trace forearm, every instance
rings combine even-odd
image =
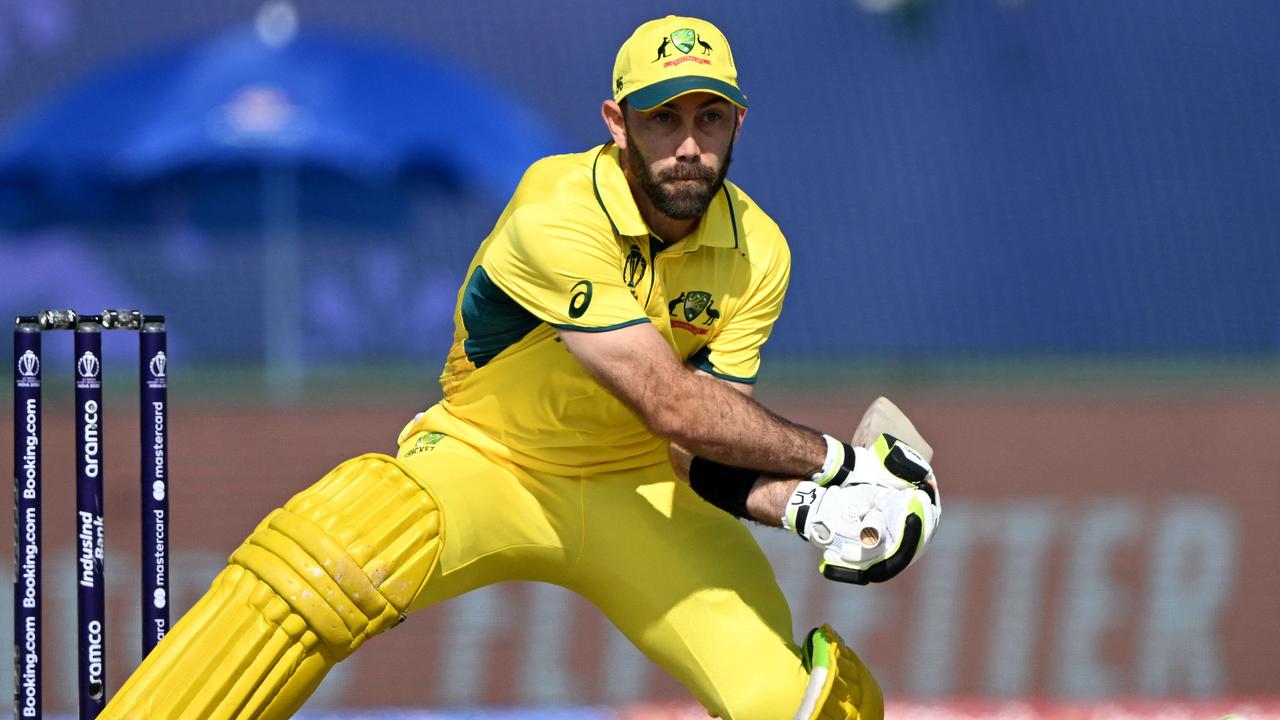
[[[926,465],[933,455],[932,448],[901,409],[886,398],[878,397],[868,408],[854,433],[853,442],[863,447],[871,447],[882,433],[887,433],[900,440],[905,439],[911,451],[896,461],[893,466],[900,471],[902,462],[921,458]],[[765,524],[779,525],[789,502],[803,478],[786,478],[764,474],[738,481],[733,490],[740,514]],[[683,460],[686,475],[690,463],[686,456]],[[673,464],[677,456],[673,449]]]
[[[778,417],[727,384],[683,365],[660,334],[649,325],[636,325],[609,332],[597,333],[562,331],[560,337],[593,377],[629,407],[658,436],[682,446],[695,455],[731,465],[753,468],[780,475],[808,476],[822,470],[828,455],[827,441],[818,433]]]
[[[757,476],[746,493],[745,506],[747,519],[773,527],[780,527],[787,501],[801,480],[800,478],[786,478],[764,474]],[[669,450],[672,468],[680,479],[691,483],[690,470],[694,457],[689,451],[675,443],[670,443]],[[703,488],[695,485],[695,490],[714,503],[719,505],[719,498],[728,496],[736,498],[741,491],[734,488]],[[735,483],[740,481],[717,478],[710,482]],[[732,510],[733,514],[741,514],[741,510]]]
[[[729,465],[752,468],[779,475],[808,477],[835,463],[827,441],[821,434],[783,419],[721,381],[685,366],[653,326],[638,324],[608,332],[594,333],[561,330],[560,338],[594,378],[629,407],[655,435],[680,445],[695,455]]]
[[[682,369],[665,391],[649,397],[650,405],[637,410],[654,431],[692,454],[734,466],[754,468],[779,475],[808,476],[820,470],[827,453],[826,443],[821,434],[777,416],[745,395],[710,377]]]
[[[747,473],[738,477],[730,477],[720,474],[694,482],[691,472],[695,459],[694,455],[677,443],[671,442],[668,447],[672,467],[678,477],[687,482],[705,499],[732,514],[770,526],[779,527],[789,498],[799,483],[800,478],[785,478],[771,475]],[[754,385],[724,382],[725,386],[748,397],[752,397]],[[711,376],[698,370],[701,375]]]

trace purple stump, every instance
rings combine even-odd
[[[141,541],[142,571],[141,598],[142,620],[142,654],[144,658],[164,636],[169,626],[168,547],[169,504],[168,499],[167,354],[166,331],[163,316],[146,316],[139,333],[140,347],[141,473]]]
[[[82,720],[96,718],[105,705],[105,620],[104,565],[102,412],[102,327],[95,319],[83,318],[76,326],[74,337],[75,375],[76,488],[77,606],[79,716]]]
[[[14,540],[14,718],[42,718],[41,592],[41,333],[36,318],[18,318],[14,334],[14,474],[15,481]]]

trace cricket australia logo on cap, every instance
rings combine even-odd
[[[17,365],[17,370],[19,374],[17,385],[21,387],[39,387],[40,383],[39,377],[40,369],[40,361],[38,356],[31,350],[27,350],[18,358]]]
[[[697,38],[696,32],[689,28],[682,28],[671,33],[670,37],[672,42],[679,51],[686,54],[692,51]]]
[[[152,378],[148,382],[148,387],[159,388],[165,387],[166,379],[167,357],[165,351],[158,351],[151,359],[148,364],[148,368]]]
[[[77,387],[88,388],[97,388],[100,384],[98,378],[100,371],[100,361],[98,357],[90,351],[85,351],[77,361],[76,365],[77,371]]]
[[[689,56],[697,46],[701,48],[700,56],[711,55],[714,51],[713,46],[698,36],[697,32],[691,28],[681,28],[663,37],[652,62],[669,58],[668,46],[672,46],[681,53],[681,57],[664,62],[662,67],[668,67],[690,61],[694,61],[702,64],[710,64],[709,60]]]

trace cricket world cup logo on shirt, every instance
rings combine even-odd
[[[19,376],[17,383],[18,387],[39,387],[40,383],[39,377],[40,369],[40,361],[38,356],[31,350],[26,350],[19,358],[17,362],[17,368]]]
[[[643,254],[637,245],[632,245],[629,252],[624,265],[623,278],[627,284],[633,291],[644,278],[648,264]]]

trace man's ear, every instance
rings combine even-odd
[[[624,116],[624,111],[618,102],[608,99],[603,102],[601,110],[603,120],[615,144],[621,149],[626,150],[626,132]]]
[[[737,117],[737,123],[734,135],[734,142],[736,143],[741,133],[747,110],[746,108],[736,107]]]

